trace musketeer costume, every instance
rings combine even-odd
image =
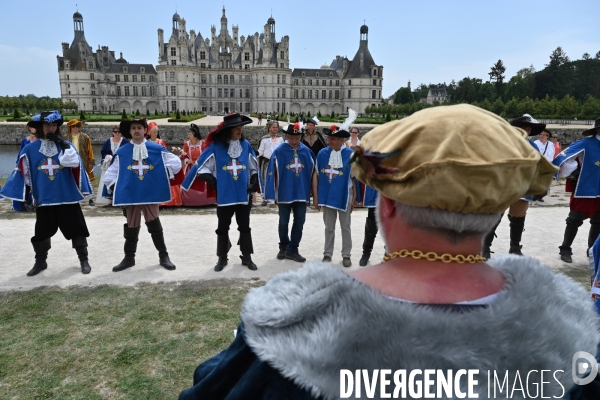
[[[553,164],[560,167],[559,175],[567,178],[566,191],[571,193],[569,214],[566,220],[566,225],[563,242],[559,247],[561,259],[568,263],[572,262],[572,244],[580,227],[586,219],[590,218],[590,228],[588,236],[588,248],[592,247],[596,239],[600,234],[600,138],[599,133],[600,129],[600,117],[595,122],[594,128],[585,131],[581,134],[587,137],[571,144],[568,148],[564,150],[554,159]]]
[[[35,253],[35,265],[26,275],[33,276],[47,268],[46,258],[51,246],[51,238],[59,228],[65,238],[72,241],[72,245],[77,251],[82,273],[88,274],[91,270],[88,260],[87,239],[89,232],[79,203],[87,195],[92,195],[93,191],[84,165],[73,145],[62,138],[59,130],[64,118],[56,111],[35,115],[32,123],[36,129],[36,135],[39,139],[25,147],[21,153],[16,168],[1,191],[2,196],[24,203],[28,187],[30,187],[36,209],[35,235],[31,240]],[[57,124],[56,133],[43,134],[43,124]]]
[[[301,143],[308,147],[312,152],[315,159],[321,150],[328,147],[327,143],[321,133],[315,130],[312,135],[308,134],[306,130],[302,138]],[[316,118],[311,118],[306,121],[306,123],[312,123],[317,126],[319,122]],[[303,128],[306,129],[306,127]]]
[[[245,125],[252,122],[251,118],[235,113],[226,115],[221,123],[210,132],[206,140],[207,146],[186,177],[182,185],[183,190],[199,190],[201,180],[208,182],[217,191],[217,207],[218,227],[216,231],[217,237],[217,254],[219,260],[214,269],[219,273],[227,264],[228,260],[227,255],[231,245],[229,238],[229,230],[232,218],[235,213],[240,234],[238,242],[242,253],[242,264],[253,270],[258,269],[251,259],[253,248],[250,224],[250,214],[252,194],[257,190],[259,184],[257,159],[249,142],[243,138],[238,140],[230,140],[231,128]]]
[[[304,262],[305,258],[299,255],[298,247],[301,239],[306,216],[306,211],[310,198],[312,177],[315,165],[311,150],[300,142],[294,150],[289,143],[284,143],[275,149],[271,156],[267,171],[267,176],[265,188],[265,199],[277,202],[279,213],[279,248],[278,259],[288,258],[300,262]],[[283,131],[288,135],[301,135],[300,123],[289,125]],[[291,231],[291,239],[288,233],[289,220],[291,211],[293,214],[293,223]]]
[[[159,217],[159,204],[171,200],[171,184],[177,184],[176,174],[181,171],[181,162],[179,158],[166,150],[163,146],[145,140],[140,144],[136,144],[132,141],[119,148],[114,155],[111,165],[106,172],[103,181],[105,197],[112,197],[114,206],[126,206],[127,223],[123,225],[125,242],[124,248],[125,256],[121,263],[113,268],[113,272],[119,272],[135,265],[135,257],[141,222],[141,214],[143,210],[146,225],[156,249],[159,253],[160,265],[169,270],[175,270],[175,266],[170,260],[164,240],[163,230]],[[132,136],[130,130],[132,124],[138,124],[147,129],[146,119],[134,119],[121,122],[120,127],[123,136],[131,140]]]

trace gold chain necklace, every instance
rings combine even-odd
[[[404,249],[385,255],[383,259],[383,263],[395,258],[403,258],[410,257],[414,259],[424,259],[428,261],[441,261],[445,263],[455,262],[460,264],[469,263],[473,264],[485,261],[485,258],[478,254],[462,255],[463,254],[453,255],[446,253],[440,255],[434,252],[429,252],[425,253],[419,250],[415,250],[411,251]]]

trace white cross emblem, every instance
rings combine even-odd
[[[147,170],[151,170],[154,168],[153,165],[150,165],[146,164],[142,161],[132,161],[136,164],[128,166],[129,171],[130,170],[134,170],[134,172],[137,172],[138,178],[142,181]]]
[[[291,169],[295,171],[296,176],[299,176],[299,174],[302,170],[304,166],[299,160],[297,154],[294,154],[294,158],[292,162],[288,167],[288,169]]]
[[[38,167],[38,170],[41,170],[48,174],[50,180],[53,180],[55,176],[55,170],[62,168],[59,164],[54,164],[52,158],[49,157],[44,161],[42,166]]]
[[[329,179],[329,183],[331,183],[333,178],[334,178],[339,175],[341,176],[343,175],[343,171],[339,171],[332,167],[328,165],[326,169],[321,169],[321,172],[326,174],[327,175]]]
[[[240,171],[246,169],[246,166],[242,164],[238,164],[238,162],[236,159],[232,159],[229,164],[223,167],[223,170],[227,171],[231,174],[233,175],[233,179],[236,180],[238,179],[238,171]]]

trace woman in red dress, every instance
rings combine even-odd
[[[185,176],[200,156],[202,154],[204,142],[201,138],[200,130],[197,125],[191,124],[188,134],[188,140],[184,142],[183,150],[180,156],[184,163],[183,169]],[[201,185],[205,185],[203,191],[192,190],[188,191],[181,191],[182,203],[185,206],[200,206],[214,204],[216,203],[216,196],[214,191],[203,180]]]

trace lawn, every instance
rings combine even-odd
[[[201,362],[227,347],[233,339],[233,331],[238,325],[242,300],[250,288],[262,285],[257,281],[227,280],[214,280],[179,284],[140,285],[132,287],[119,287],[107,286],[88,288],[74,287],[65,289],[43,288],[25,292],[4,292],[0,294],[0,399],[42,399],[174,399],[184,389],[191,386],[194,368]]]

